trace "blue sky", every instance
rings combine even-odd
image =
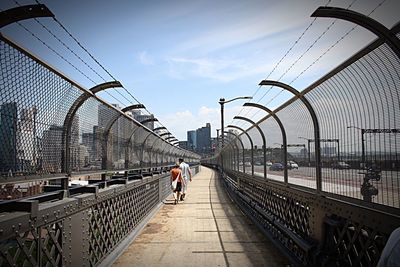
[[[220,127],[219,107],[218,100],[222,97],[229,99],[237,96],[254,95],[253,102],[259,102],[274,110],[291,96],[276,89],[269,90],[264,97],[267,88],[259,88],[257,84],[269,74],[278,62],[314,19],[309,16],[316,8],[329,2],[329,6],[347,7],[352,4],[351,9],[368,15],[382,0],[320,1],[315,0],[281,1],[254,0],[248,1],[231,0],[213,1],[183,1],[179,0],[165,1],[80,1],[42,0],[53,12],[58,20],[141,102],[180,140],[186,140],[186,132],[203,126],[209,121],[212,126],[212,136],[216,135],[215,129]],[[287,83],[291,82],[342,36],[354,26],[350,23],[338,21],[319,39],[315,40],[332,24],[332,19],[318,18],[302,38],[269,77]],[[375,38],[372,34],[358,27],[291,84],[301,90],[342,62]],[[9,25],[1,31],[87,88],[95,85],[69,66],[17,25]],[[33,21],[25,21],[22,23],[72,62],[97,83],[103,82],[98,76],[85,66]],[[387,0],[370,15],[389,28],[399,21],[399,0]],[[41,22],[53,31],[103,77],[110,79],[60,28],[52,19],[42,17]],[[237,101],[226,105],[225,122],[232,123],[232,117],[239,114],[251,117],[256,121],[261,115],[240,107],[244,101]],[[109,92],[120,100],[121,107],[135,102],[127,93],[120,91],[127,99],[123,98],[113,90]],[[2,0],[0,6],[2,10],[15,6],[15,1]],[[107,94],[101,92],[100,96],[113,104],[117,102]],[[19,4],[34,4],[33,0],[19,0]],[[314,41],[315,46],[307,50]],[[242,126],[240,122],[233,123]]]

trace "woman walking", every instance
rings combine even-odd
[[[184,181],[185,182],[182,176],[182,172],[179,167],[179,163],[176,163],[172,169],[170,173],[171,173],[171,186],[173,193],[174,198],[174,202],[175,206],[177,204],[180,197],[183,186]]]

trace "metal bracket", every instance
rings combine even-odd
[[[13,23],[23,20],[40,17],[52,17],[54,18],[55,16],[45,5],[41,4],[37,5],[27,5],[14,8],[6,10],[2,12],[0,12],[0,28]]]

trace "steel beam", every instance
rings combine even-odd
[[[63,128],[62,141],[62,153],[61,164],[62,172],[70,174],[70,168],[69,164],[70,156],[71,129],[75,115],[78,110],[83,104],[87,100],[92,97],[97,93],[101,91],[106,89],[118,87],[122,87],[121,83],[117,81],[111,81],[113,82],[108,82],[97,85],[93,87],[88,91],[84,91],[83,94],[78,97],[71,106],[64,120]]]
[[[250,143],[251,149],[251,158],[252,172],[252,176],[254,176],[254,155],[253,142],[249,134],[243,129],[237,126],[233,125],[228,125],[227,128],[234,128],[239,130],[243,132],[248,138]]]
[[[243,120],[253,125],[259,132],[262,138],[263,142],[263,153],[264,165],[263,163],[264,169],[264,179],[267,179],[267,175],[266,160],[266,139],[264,134],[260,127],[253,121],[247,118],[239,116],[235,116],[234,119]]]
[[[340,19],[348,21],[356,24],[362,27],[367,29],[385,41],[388,45],[398,57],[400,60],[400,41],[397,36],[382,24],[375,20],[365,15],[351,10],[335,7],[319,7],[310,17],[324,17]]]
[[[278,81],[268,80],[264,80],[259,83],[260,86],[265,85],[276,86],[286,90],[290,92],[300,99],[306,107],[311,117],[313,124],[314,128],[315,150],[316,172],[316,188],[318,195],[322,190],[322,179],[321,162],[320,139],[320,131],[318,119],[316,114],[312,106],[306,97],[297,90],[289,85]]]
[[[46,6],[42,4],[37,4],[39,5],[27,5],[14,8],[10,9],[0,12],[0,28],[4,27],[5,26],[19,21],[33,18],[44,17],[52,17],[54,18],[55,16]]]
[[[222,131],[225,133],[234,135],[236,138],[237,139],[238,139],[242,147],[242,158],[243,160],[242,159],[243,165],[243,171],[245,174],[245,160],[244,145],[242,141],[239,136],[232,132],[226,131]],[[238,166],[238,171],[240,171],[240,169]]]
[[[268,108],[262,105],[255,103],[246,103],[242,106],[253,107],[258,108],[268,113],[275,119],[279,126],[281,131],[282,136],[283,150],[283,154],[284,174],[284,181],[286,185],[288,182],[288,178],[287,159],[287,141],[286,132],[284,127],[281,121],[277,115],[272,111]]]

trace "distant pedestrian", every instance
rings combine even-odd
[[[183,158],[180,158],[179,161],[179,165],[182,172],[182,176],[184,180],[184,182],[182,192],[183,192],[180,199],[182,201],[184,201],[184,199],[187,193],[188,183],[192,181],[192,175],[189,164],[185,163]]]
[[[179,163],[176,163],[172,169],[170,173],[171,173],[171,188],[173,192],[174,199],[174,203],[175,205],[177,204],[179,199],[182,192],[182,185],[184,182],[184,180],[182,176],[182,172],[180,168],[179,167]]]

